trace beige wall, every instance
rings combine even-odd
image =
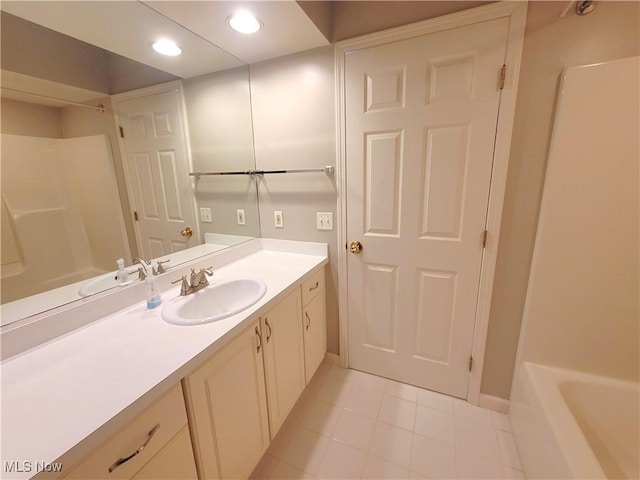
[[[258,169],[305,168],[316,168],[335,164],[335,99],[333,53],[333,47],[323,47],[250,66],[252,105],[253,112],[256,162]],[[259,195],[261,230],[263,237],[321,242],[329,243],[330,265],[326,274],[328,350],[333,353],[339,352],[337,282],[337,231],[317,231],[316,226],[316,212],[333,212],[335,224],[336,200],[336,186],[334,178],[321,173],[296,174],[266,175],[259,182]],[[283,211],[284,228],[274,228],[274,210]]]
[[[5,98],[1,98],[1,121],[0,123],[1,133],[28,136],[52,138],[62,138],[62,130],[60,112],[60,108],[49,107]]]
[[[242,171],[255,169],[248,65],[237,68],[184,80],[183,84],[192,163],[194,171]],[[206,207],[212,209],[212,223],[200,222],[200,232],[247,236],[260,236],[260,230],[255,177],[243,176],[203,177],[198,181],[195,194],[198,207]],[[245,210],[245,225],[237,224],[236,209]]]
[[[529,4],[511,153],[496,272],[481,392],[498,397],[509,398],[512,377],[534,242],[544,175],[553,121],[559,77],[563,69],[567,67],[638,55],[640,44],[640,4],[636,2],[598,2],[595,10],[589,15],[580,17],[571,12],[563,20],[558,17],[565,3],[536,1]]]

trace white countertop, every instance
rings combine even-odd
[[[259,278],[267,284],[267,292],[262,299],[240,314],[209,324],[193,326],[174,326],[163,321],[160,316],[161,308],[147,311],[145,301],[109,316],[8,360],[1,365],[2,385],[1,459],[4,478],[31,478],[36,472],[13,473],[9,477],[4,470],[5,461],[52,462],[61,458],[69,461],[83,454],[80,447],[72,454],[63,455],[91,436],[91,440],[83,442],[87,448],[102,440],[102,436],[118,428],[196,367],[255,319],[273,306],[276,298],[282,298],[314,270],[328,262],[327,255],[291,253],[268,250],[262,250],[215,270],[212,284],[238,278]],[[179,295],[177,287],[162,294],[164,301]],[[111,421],[106,430],[103,426]]]

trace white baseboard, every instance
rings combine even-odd
[[[330,365],[338,367],[339,365],[339,355],[333,353],[327,352],[326,351],[324,361]]]
[[[509,410],[509,401],[502,398],[481,393],[479,397],[478,406],[489,409],[498,412],[507,414]]]

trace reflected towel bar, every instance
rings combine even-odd
[[[221,172],[202,172],[198,171],[189,173],[189,176],[193,176],[197,178],[204,176],[234,175],[262,175],[271,174],[294,173],[306,173],[321,172],[327,175],[333,175],[335,171],[335,167],[331,166],[326,166],[322,168],[298,169],[267,170],[251,170],[243,171]]]

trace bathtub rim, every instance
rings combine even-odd
[[[551,432],[555,445],[560,452],[564,464],[574,478],[599,478],[606,479],[607,477],[597,457],[560,390],[560,384],[567,382],[580,382],[603,385],[636,391],[640,388],[639,384],[628,380],[607,377],[584,372],[537,364],[529,362],[525,362],[519,366],[517,382],[521,383],[521,394],[526,396],[534,409],[536,415],[542,415],[537,420],[545,422],[545,429]],[[515,431],[514,435],[517,444],[518,439]],[[526,472],[529,476],[534,472]]]

